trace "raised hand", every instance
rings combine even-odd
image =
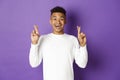
[[[37,44],[40,36],[38,29],[38,26],[36,25],[34,25],[34,29],[31,34],[31,40],[32,44]]]
[[[82,47],[86,45],[86,35],[82,32],[80,30],[80,26],[77,26],[78,34],[78,38],[79,42]]]

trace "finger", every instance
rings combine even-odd
[[[79,27],[81,26],[77,26],[78,33],[80,33],[81,28]]]
[[[83,32],[83,35],[82,33],[83,37],[87,37],[86,36]]]
[[[39,34],[38,27],[39,26],[35,25],[34,26],[35,33]]]
[[[33,30],[31,33],[31,38],[33,35]]]
[[[84,36],[86,35],[82,32],[81,35]]]
[[[35,35],[35,31],[34,30],[31,32],[31,36],[34,36]]]
[[[82,32],[79,34],[84,35],[84,33]]]
[[[83,33],[81,33],[81,36],[83,37],[87,36]]]
[[[85,36],[87,35],[83,34],[84,37],[87,37]]]

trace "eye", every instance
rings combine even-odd
[[[65,19],[63,18],[59,19],[63,21]]]
[[[56,20],[56,18],[52,19],[55,20]]]
[[[52,18],[54,20],[58,20],[56,18]]]
[[[64,15],[63,17],[62,15],[60,18],[61,21],[64,21],[65,19]]]

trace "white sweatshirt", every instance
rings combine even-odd
[[[38,44],[35,45],[31,44],[30,54],[29,57],[30,65],[33,67],[37,67],[42,61],[43,59],[43,76],[44,80],[74,80],[73,65],[74,59],[75,61],[79,67],[84,68],[85,68],[88,60],[88,55],[86,47],[86,44],[84,47],[80,47],[78,42],[77,38],[71,35],[65,34],[65,33],[61,35],[58,35],[51,33],[46,35],[40,36]]]

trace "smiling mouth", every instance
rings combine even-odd
[[[62,28],[61,27],[60,25],[58,25],[54,27],[58,28]]]

